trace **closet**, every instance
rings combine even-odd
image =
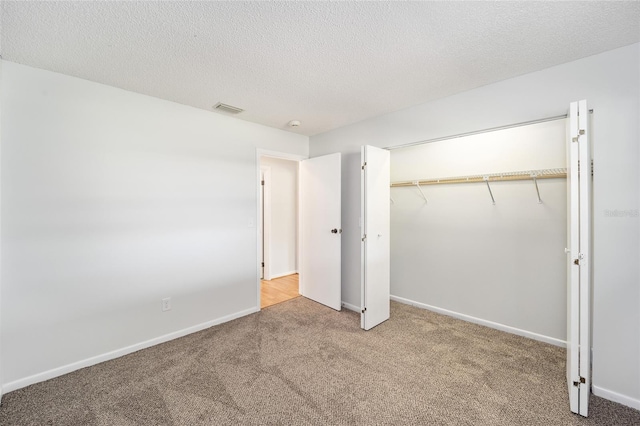
[[[586,415],[589,387],[589,300],[590,278],[589,253],[591,158],[589,147],[586,101],[571,104],[569,114],[533,122],[395,148],[391,149],[391,289],[392,299],[567,348],[568,352],[568,383],[573,411]],[[579,171],[578,160],[585,166]]]
[[[567,233],[566,144],[566,118],[393,150],[391,154],[391,250],[393,295],[444,310],[511,327],[510,331],[559,345],[566,338],[566,257],[565,252]],[[554,178],[532,180],[531,174]],[[404,274],[405,269],[413,272],[409,277]],[[524,180],[511,180],[515,176]]]

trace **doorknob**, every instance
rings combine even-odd
[[[331,233],[337,234],[338,232],[339,231],[335,228],[331,230]]]

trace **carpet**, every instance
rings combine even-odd
[[[640,412],[594,396],[590,398],[590,418],[584,418],[570,413],[565,382],[565,349],[401,304],[392,302],[391,319],[369,331],[360,330],[359,314],[349,311],[337,312],[304,298],[300,297],[221,325],[9,393],[4,396],[0,410],[0,425],[404,425],[640,425]]]

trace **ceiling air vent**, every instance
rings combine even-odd
[[[219,102],[214,106],[214,110],[216,110],[232,114],[238,114],[244,111],[243,109],[229,105],[222,103]]]

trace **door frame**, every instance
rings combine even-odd
[[[271,279],[270,267],[271,231],[271,168],[268,166],[260,166],[260,170],[259,181],[265,180],[262,186],[261,196],[258,211],[259,216],[258,225],[259,233],[261,237],[261,244],[258,245],[259,263],[259,268],[264,261],[262,279],[267,280]]]
[[[256,242],[256,259],[255,268],[256,280],[256,311],[261,311],[261,287],[260,270],[262,260],[260,254],[262,242],[260,225],[261,213],[261,208],[260,195],[261,189],[260,180],[261,172],[260,157],[268,157],[293,161],[297,163],[297,203],[298,205],[296,217],[297,221],[296,227],[297,237],[297,245],[296,254],[298,263],[299,279],[299,291],[302,295],[304,282],[301,273],[301,235],[300,231],[301,225],[301,214],[299,206],[301,193],[300,186],[300,180],[299,165],[300,161],[308,159],[308,156],[256,148],[256,155],[255,173],[256,207]]]

